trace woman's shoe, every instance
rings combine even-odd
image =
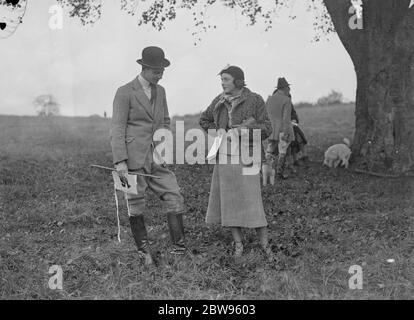
[[[235,242],[235,249],[234,256],[237,258],[242,256],[243,250],[243,246],[242,242]]]

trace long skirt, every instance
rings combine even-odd
[[[216,164],[214,168],[210,192],[209,201],[206,217],[206,223],[214,224],[219,224],[226,227],[236,227],[257,228],[267,226],[267,223],[263,206],[260,183],[260,175],[243,175],[243,165],[239,164]],[[230,163],[229,158],[227,163]]]

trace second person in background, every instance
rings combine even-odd
[[[278,150],[278,153],[276,169],[276,173],[279,179],[287,179],[288,177],[284,171],[286,163],[286,159],[288,148],[291,142],[294,141],[294,135],[293,126],[291,122],[291,116],[292,104],[290,96],[290,85],[285,78],[279,78],[276,91],[269,98],[266,103],[266,109],[272,125],[272,133],[268,140],[268,145],[266,151],[266,160],[268,165],[272,166],[276,159],[275,155]]]

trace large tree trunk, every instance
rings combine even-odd
[[[363,0],[363,29],[352,30],[349,26],[349,20],[351,16],[348,12],[351,5],[350,0],[324,0],[327,8],[339,37],[347,50],[354,64],[357,77],[356,110],[356,129],[352,147],[354,164],[359,167],[373,172],[383,172],[406,173],[414,168],[414,8],[409,9],[410,0]]]

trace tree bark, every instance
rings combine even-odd
[[[356,128],[352,146],[353,156],[353,164],[360,168],[370,171],[379,172],[391,172],[399,174],[414,170],[414,8],[409,9],[410,0],[363,0],[363,29],[352,30],[349,26],[349,20],[351,16],[348,12],[351,2],[347,0],[323,0],[326,6],[339,37],[347,50],[354,64],[357,78],[356,107]]]

